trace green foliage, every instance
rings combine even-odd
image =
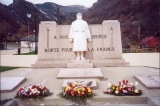
[[[19,55],[38,55],[34,53],[36,52],[34,50],[33,52],[23,53]],[[17,55],[19,54],[15,54],[13,55]]]
[[[78,96],[66,95],[65,93],[65,96],[63,92],[62,92],[59,94],[57,95],[61,97],[59,98],[62,98],[73,101],[83,101],[84,102],[87,98],[91,98],[95,96],[97,95],[93,93],[87,94],[89,95],[84,94],[83,96]]]
[[[4,66],[0,66],[0,72],[3,72],[15,69],[20,68],[22,67],[14,67]]]

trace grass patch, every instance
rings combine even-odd
[[[148,66],[143,66],[146,67],[151,68],[160,69],[160,68]],[[160,70],[159,69],[159,71],[160,71]]]
[[[38,55],[34,53],[36,52],[34,50],[33,52],[23,53],[20,54],[21,55]],[[14,54],[14,55],[18,55],[18,54]]]
[[[33,52],[23,53],[20,55],[36,55],[34,50]]]
[[[14,69],[21,68],[23,67],[14,67],[4,66],[0,66],[0,72],[3,72],[8,71]]]

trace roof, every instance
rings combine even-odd
[[[31,42],[38,42],[38,37],[35,38],[35,36],[29,36],[29,37],[28,39],[28,35],[27,37],[24,37],[19,40],[22,41],[28,41],[29,40]]]

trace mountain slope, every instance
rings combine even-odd
[[[159,0],[98,0],[98,2],[96,3],[90,8],[88,10],[84,16],[85,16],[85,21],[86,19],[89,24],[101,24],[103,20],[119,20],[121,23],[122,36],[123,44],[125,43],[126,44],[130,42],[131,41],[137,41],[147,36],[150,36],[155,34],[155,32],[158,32],[160,27],[159,26],[158,24],[159,20]],[[138,34],[138,30],[140,30],[140,39],[137,38]]]
[[[29,23],[29,35],[33,35],[34,34],[33,30],[35,30],[35,25],[36,23],[36,28],[38,32],[38,26],[41,20],[42,21],[57,21],[57,24],[65,24],[69,24],[75,19],[74,14],[75,16],[75,12],[86,12],[87,8],[86,8],[82,6],[61,6],[54,3],[52,3],[36,4],[36,5],[24,0],[14,0],[12,4],[8,6],[4,5],[0,3],[0,35],[1,39],[0,39],[2,42],[4,38],[8,40],[9,41],[17,41],[23,37],[26,36],[28,36],[28,21]],[[63,14],[56,14],[58,8],[60,11],[63,10]],[[27,13],[29,13],[31,14],[31,18],[29,20],[27,17]],[[60,15],[62,19],[63,20],[58,20]],[[60,23],[59,22],[59,21],[63,21]],[[35,20],[36,18],[36,22]]]

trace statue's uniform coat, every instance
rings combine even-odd
[[[81,19],[79,19],[75,20],[74,22],[72,22],[70,30],[69,39],[74,39],[73,51],[87,51],[87,39],[91,38],[91,36],[88,26],[87,22],[86,22]]]

